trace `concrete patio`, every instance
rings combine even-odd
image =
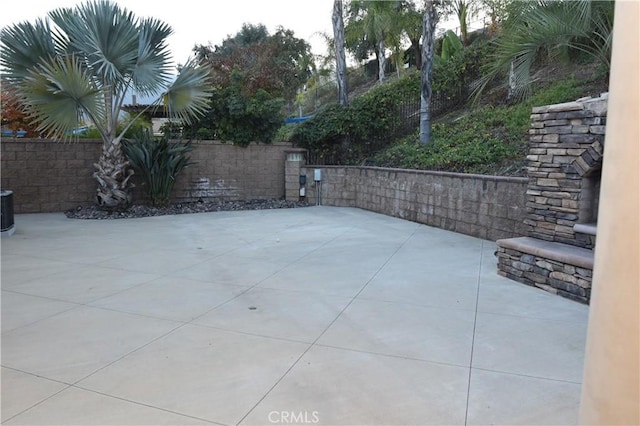
[[[2,239],[2,424],[151,424],[363,424],[576,424],[578,414],[588,307],[503,278],[496,274],[495,243],[357,209],[312,207],[286,210],[226,212],[107,221],[69,220],[61,214],[17,215],[15,236]]]

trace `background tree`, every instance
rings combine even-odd
[[[421,43],[420,43],[423,33],[423,21],[424,11],[416,6],[416,4],[412,2],[406,2],[402,12],[402,27],[410,43],[409,51],[411,52],[409,56],[413,61],[413,65],[415,65],[416,69],[421,69],[422,60]]]
[[[0,99],[1,109],[1,122],[3,129],[5,127],[16,135],[18,131],[26,131],[25,137],[38,137],[39,133],[37,129],[37,124],[35,124],[30,120],[25,111],[25,107],[21,104],[19,96],[13,88],[6,84],[2,84]]]
[[[163,103],[169,114],[187,122],[204,111],[206,107],[208,83],[206,72],[190,64],[185,65],[170,86],[170,55],[165,41],[172,31],[167,24],[152,18],[137,19],[132,13],[107,0],[98,0],[79,5],[75,8],[60,8],[49,13],[49,19],[39,19],[35,23],[23,22],[3,29],[0,40],[1,46],[0,63],[6,71],[5,76],[12,88],[16,90],[30,117],[38,123],[38,130],[54,137],[63,137],[76,128],[86,119],[94,125],[102,137],[103,147],[94,175],[98,183],[97,203],[104,208],[125,208],[130,204],[129,180],[132,173],[122,152],[121,141],[127,128],[118,133],[117,126],[126,93],[131,90],[146,95],[156,95],[165,90],[158,98],[158,103]]]
[[[264,25],[243,24],[242,28],[235,36],[226,38],[221,45],[211,46],[196,45],[193,50],[199,63],[209,69],[216,86],[228,84],[234,69],[244,74],[243,84],[247,92],[251,94],[260,88],[268,92],[275,97],[281,97],[289,102],[293,101],[298,90],[306,81],[312,73],[314,64],[309,44],[304,40],[295,37],[293,31],[279,27],[274,34],[270,35]]]
[[[242,28],[235,36],[226,38],[221,45],[211,46],[194,46],[198,62],[209,71],[214,85],[210,110],[206,118],[192,126],[191,133],[206,130],[211,136],[225,139],[241,145],[246,145],[253,141],[270,142],[281,123],[283,118],[283,106],[287,103],[291,106],[295,103],[298,91],[310,77],[314,68],[314,63],[309,44],[305,41],[296,37],[292,31],[279,27],[273,35],[269,34],[264,25],[244,24]]]
[[[450,0],[445,2],[444,3],[445,13],[454,13],[458,20],[460,31],[460,38],[464,46],[468,46],[468,20],[477,15],[480,5],[479,0]]]
[[[420,118],[420,142],[424,144],[430,143],[431,139],[431,109],[432,85],[435,39],[435,29],[437,22],[437,15],[436,6],[433,0],[425,0],[425,9],[423,21],[423,37],[422,56],[421,79],[421,95]]]
[[[506,19],[508,15],[508,11],[513,0],[480,0],[480,6],[490,18],[490,23],[488,31],[489,38],[497,34],[502,24]]]
[[[399,19],[400,1],[351,0],[348,11],[348,22],[345,28],[347,47],[358,60],[367,59],[369,52],[374,51],[378,65],[378,82],[383,82],[385,77],[386,53],[387,43],[393,40],[401,30],[397,24]]]
[[[499,35],[495,40],[495,47],[491,64],[487,69],[480,85],[476,91],[476,100],[491,81],[502,75],[508,75],[508,101],[515,101],[528,96],[530,92],[530,75],[533,64],[538,60],[545,58],[567,62],[571,55],[582,54],[600,63],[603,68],[608,71],[611,51],[614,3],[609,1],[576,0],[574,1],[534,2],[514,2],[509,5],[508,16]]]
[[[342,0],[334,0],[332,16],[332,21],[334,37],[334,45],[336,61],[336,75],[338,90],[338,95],[339,103],[343,106],[347,106],[348,102],[347,70],[345,52],[345,30],[344,26]]]

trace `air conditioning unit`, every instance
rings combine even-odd
[[[13,234],[15,230],[14,222],[13,205],[13,192],[8,190],[0,190],[1,208],[1,213],[0,217],[1,227],[0,231],[2,236],[9,236]]]

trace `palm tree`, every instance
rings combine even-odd
[[[334,0],[332,19],[334,38],[334,45],[336,61],[336,75],[337,79],[339,103],[343,106],[347,106],[348,102],[348,97],[347,74],[345,52],[345,31],[344,26],[342,0]]]
[[[421,96],[420,119],[420,142],[424,144],[430,143],[431,139],[431,109],[430,104],[432,93],[432,81],[434,57],[435,37],[435,29],[438,17],[434,0],[425,0],[425,8],[423,20],[423,41],[422,50],[421,79]]]
[[[490,18],[490,22],[488,30],[488,33],[490,37],[497,33],[500,25],[507,15],[511,3],[516,0],[480,0],[480,6]]]
[[[499,37],[495,41],[495,51],[493,63],[486,71],[481,83],[475,91],[476,100],[490,82],[503,73],[508,73],[509,100],[518,100],[528,96],[530,89],[530,70],[535,61],[543,54],[559,59],[567,58],[571,51],[582,52],[601,64],[605,69],[609,69],[612,39],[614,1],[573,0],[575,1],[540,1],[535,3],[521,2],[514,2]]]
[[[402,15],[402,26],[407,37],[410,43],[410,48],[413,53],[416,69],[421,69],[421,59],[422,55],[421,50],[421,45],[420,41],[423,34],[423,22],[424,12],[420,9],[416,8],[416,5],[412,2],[405,4]]]
[[[349,22],[346,29],[346,34],[349,42],[352,46],[361,43],[375,47],[375,52],[378,63],[378,76],[379,82],[383,82],[385,75],[384,71],[386,63],[386,43],[394,39],[397,34],[395,32],[401,31],[396,22],[399,18],[399,9],[400,3],[396,1],[356,0],[352,0],[350,4],[349,13]]]
[[[122,150],[121,142],[127,126],[118,133],[117,126],[126,93],[133,90],[142,95],[158,96],[157,105],[164,104],[171,116],[187,122],[206,111],[208,98],[208,73],[189,62],[183,66],[171,85],[170,60],[166,39],[173,32],[167,24],[152,18],[137,19],[132,13],[107,0],[98,0],[70,8],[60,8],[50,12],[47,19],[39,19],[35,23],[23,22],[4,28],[1,33],[0,65],[4,68],[8,83],[17,91],[31,118],[38,123],[38,129],[51,137],[65,139],[86,118],[97,128],[103,141],[103,148],[93,176],[98,181],[97,202],[100,207],[111,209],[125,209],[130,203],[131,171]]]
[[[468,45],[468,19],[475,16],[479,5],[478,0],[453,0],[446,3],[446,8],[455,14],[458,19],[460,27],[460,37],[463,45]]]

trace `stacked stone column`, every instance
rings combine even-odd
[[[524,223],[530,227],[529,236],[543,240],[559,242],[592,249],[589,239],[579,238],[574,231],[573,226],[580,221],[580,200],[584,176],[601,165],[607,110],[607,95],[595,99],[587,98],[572,102],[533,108],[528,161],[527,218]]]

